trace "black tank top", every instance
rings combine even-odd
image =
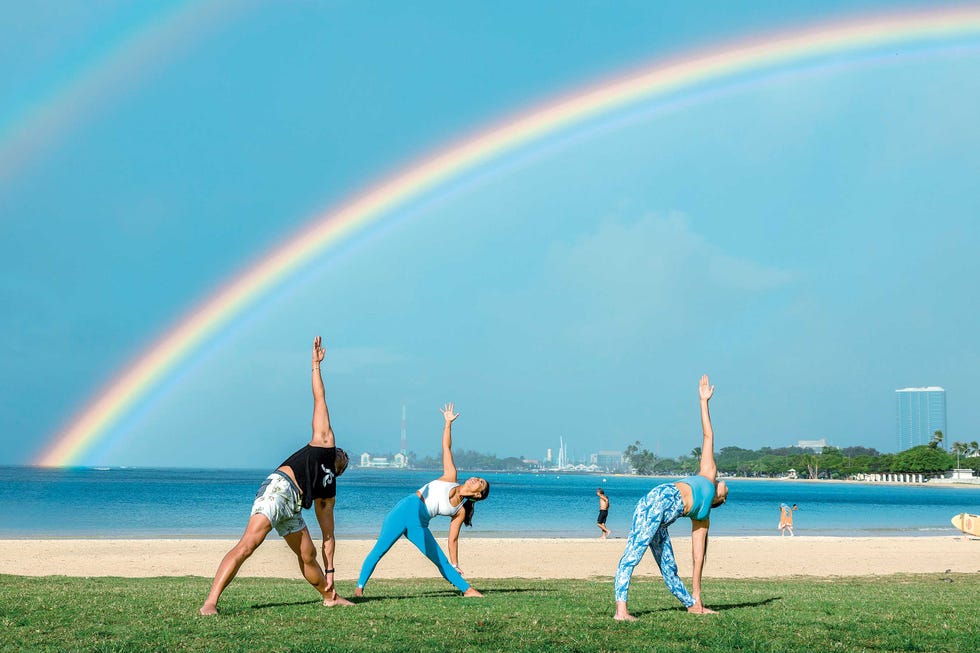
[[[293,454],[282,463],[280,467],[287,466],[291,468],[296,479],[297,484],[302,493],[302,505],[306,510],[311,507],[314,499],[331,498],[336,497],[336,478],[335,469],[336,447],[315,447],[308,444]]]

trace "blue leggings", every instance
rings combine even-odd
[[[679,491],[674,483],[668,483],[656,487],[640,500],[634,512],[631,529],[624,553],[619,563],[615,577],[615,601],[627,601],[630,580],[634,570],[648,547],[652,550],[655,559],[659,566],[664,581],[669,590],[687,607],[694,605],[694,601],[677,575],[678,571],[667,529],[667,527],[683,514],[684,504]]]
[[[463,593],[471,587],[451,564],[436,541],[428,527],[430,517],[424,503],[414,492],[400,501],[385,518],[377,541],[362,565],[357,585],[358,588],[363,588],[373,573],[379,561],[402,535],[406,536],[426,557],[436,565],[443,577]]]

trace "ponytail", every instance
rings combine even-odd
[[[488,483],[484,478],[485,488],[481,495],[477,499],[467,498],[464,502],[463,506],[464,514],[464,518],[463,522],[467,527],[472,527],[472,519],[475,508],[475,502],[483,500],[489,495],[490,487]]]

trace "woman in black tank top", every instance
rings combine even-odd
[[[312,363],[312,384],[314,403],[311,441],[285,460],[264,482],[257,493],[250,520],[241,539],[224,557],[220,564],[208,596],[200,609],[202,615],[217,615],[217,604],[222,592],[235,576],[246,559],[250,557],[274,527],[297,556],[305,579],[322,595],[325,606],[352,605],[349,601],[339,596],[334,588],[334,508],[336,492],[336,480],[348,466],[347,453],[336,447],[325,399],[325,392],[319,366],[325,355],[318,335],[313,342]],[[317,560],[316,549],[301,514],[302,509],[313,507],[324,538],[321,547],[325,565],[322,569]]]

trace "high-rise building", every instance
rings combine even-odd
[[[924,387],[920,388],[906,388],[896,390],[896,424],[898,451],[929,443],[937,430],[946,435],[946,401],[945,390],[941,387]]]

